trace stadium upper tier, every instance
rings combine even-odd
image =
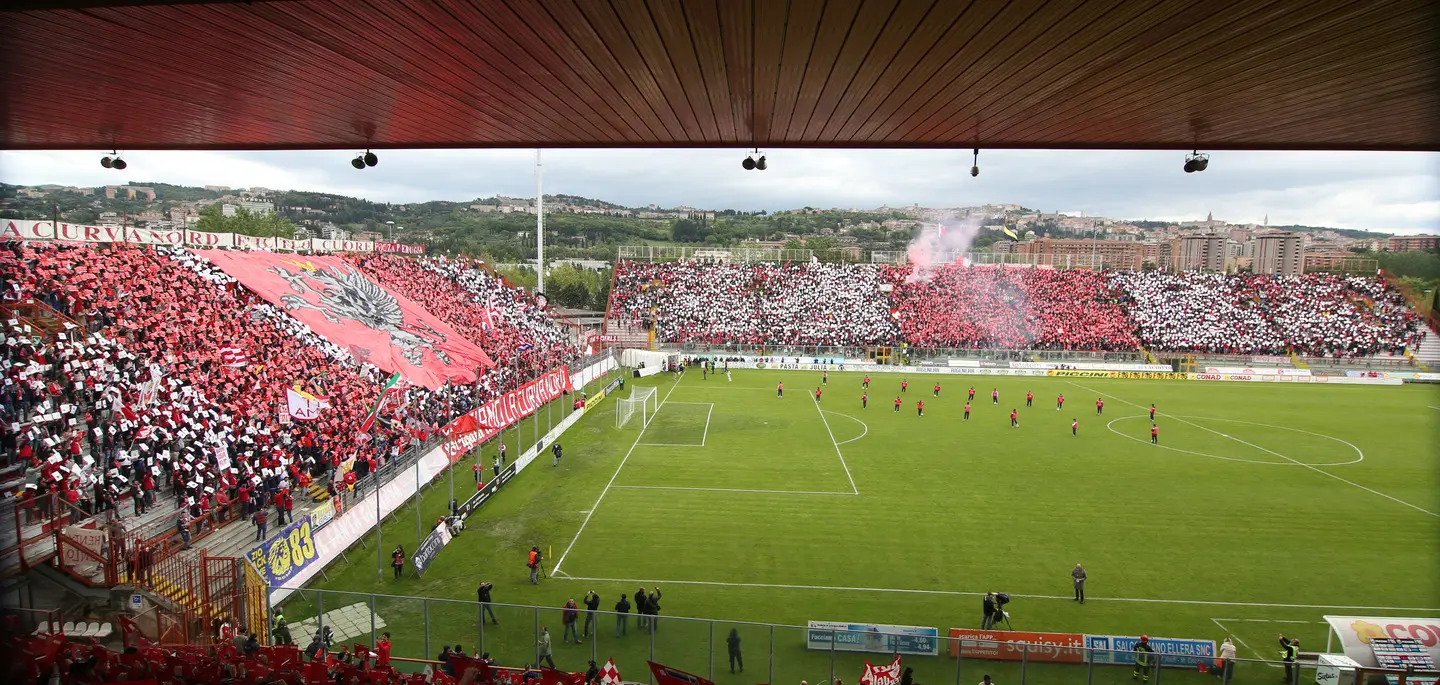
[[[174,503],[194,519],[225,507],[243,484],[258,502],[313,478],[318,484],[349,469],[335,469],[348,461],[361,478],[454,417],[513,388],[537,373],[574,360],[578,353],[563,326],[536,308],[529,296],[469,262],[368,257],[354,261],[375,281],[414,299],[497,362],[474,383],[444,384],[436,390],[405,384],[383,405],[373,429],[360,430],[390,374],[365,361],[365,349],[345,341],[327,339],[274,303],[266,301],[209,261],[183,250],[10,243],[0,251],[0,282],[7,304],[36,299],[68,318],[48,333],[16,317],[6,321],[0,395],[0,440],[4,465],[25,462],[29,509],[64,500],[95,513],[129,495]],[[285,408],[291,388],[322,399],[326,405],[312,420],[291,420]],[[407,319],[395,335],[405,335],[414,324]]]
[[[653,319],[658,341],[675,343],[857,346],[908,343],[915,347],[1080,350],[1150,350],[1353,357],[1402,352],[1420,342],[1420,320],[1398,291],[1378,278],[1319,274],[1289,277],[1191,272],[1090,272],[1021,267],[966,267],[952,263],[920,274],[908,266],[815,264],[728,264],[621,262],[617,268],[608,316],[612,322],[633,325]]]

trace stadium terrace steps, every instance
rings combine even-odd
[[[1424,331],[1424,336],[1414,352],[1415,359],[1421,364],[1431,369],[1440,368],[1440,336],[1427,327]]]

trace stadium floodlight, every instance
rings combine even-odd
[[[363,156],[363,161],[366,167],[375,167],[378,163],[378,156],[371,151],[368,150]]]
[[[616,408],[616,428],[621,429],[627,427],[635,416],[640,416],[640,428],[648,426],[658,408],[658,390],[653,387],[632,388],[631,398],[618,398]]]
[[[977,178],[980,172],[978,166],[978,148],[973,150],[973,155],[972,167],[970,171],[970,175]]]
[[[366,168],[366,164],[362,156],[358,155],[351,162],[352,167],[358,170],[362,170]]]
[[[747,155],[747,156],[742,162],[742,167],[746,170],[754,170],[756,167],[756,162],[752,157]]]
[[[1187,155],[1183,168],[1186,173],[1192,173],[1206,170],[1208,166],[1208,154],[1200,153],[1197,150]]]

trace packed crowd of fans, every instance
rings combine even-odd
[[[392,658],[388,632],[373,644],[340,645],[318,634],[310,645],[263,646],[255,633],[235,629],[225,622],[211,645],[155,645],[134,633],[126,637],[127,647],[112,649],[90,640],[68,639],[62,635],[31,636],[7,627],[0,641],[13,658],[5,660],[0,675],[7,682],[79,685],[127,682],[140,683],[187,683],[255,685],[284,683],[318,685],[359,685],[363,683],[409,683],[413,685],[470,685],[481,682],[496,685],[576,685],[598,682],[595,666],[585,673],[571,673],[528,665],[524,668],[502,667],[485,655],[456,652],[413,672],[403,672]]]
[[[417,259],[382,254],[348,257],[350,261],[385,288],[415,302],[484,350],[496,364],[496,368],[485,374],[478,382],[483,392],[492,396],[544,371],[575,361],[578,351],[565,327],[537,305],[527,292],[510,286],[479,263],[464,259],[430,258]]]
[[[1113,272],[1108,275],[1109,285],[1123,298],[1145,344],[1155,350],[1240,354],[1285,354],[1290,351],[1307,356],[1355,357],[1386,353],[1398,354],[1421,341],[1420,320],[1398,291],[1377,278],[1312,274],[1295,277],[1244,274],[1230,275],[1196,272]]]
[[[721,265],[690,263],[655,263],[621,262],[617,267],[612,295],[611,315],[632,324],[647,321],[653,316],[659,339],[669,342],[818,345],[841,346],[880,344],[894,339],[896,331],[880,288],[883,282],[881,267],[866,265],[836,265],[812,263]]]
[[[233,506],[246,516],[274,502],[279,525],[291,505],[292,490],[347,474],[337,487],[350,486],[457,416],[509,390],[574,349],[551,341],[535,353],[514,349],[516,340],[552,341],[552,330],[524,334],[506,311],[517,301],[511,290],[494,281],[501,333],[481,340],[512,348],[496,358],[515,362],[470,384],[447,385],[435,392],[413,385],[392,398],[370,432],[358,431],[388,376],[251,292],[209,262],[184,250],[7,243],[0,253],[0,288],[7,302],[41,301],[68,317],[63,330],[48,338],[17,319],[5,320],[6,335],[0,342],[0,465],[26,464],[24,506],[30,518],[53,512],[141,514],[167,491],[180,511],[176,525],[188,542],[190,530],[221,520]],[[400,290],[406,277],[424,276],[421,286],[461,297],[467,293],[438,273],[395,258],[365,267],[374,278]],[[281,421],[288,387],[327,398],[329,405],[315,421]],[[454,325],[474,313],[465,301],[430,297],[424,303]],[[403,286],[405,294],[424,294],[414,286]]]
[[[914,280],[909,266],[887,268],[886,277],[895,287],[890,297],[902,335],[912,345],[929,348],[979,348],[1077,350],[1133,350],[1139,344],[1121,307],[1111,301],[1102,276],[1094,272],[1010,267],[966,267],[955,263],[940,267],[928,279]]]
[[[676,343],[839,346],[907,343],[922,348],[976,348],[1114,351],[1139,349],[1235,354],[1288,354],[1352,357],[1403,351],[1420,343],[1421,322],[1398,291],[1377,278],[1312,274],[1299,277],[1195,272],[1096,272],[1020,267],[971,267],[949,263],[918,279],[909,266],[877,267],[872,265],[647,263],[622,262],[617,268],[609,315],[613,321],[654,326],[658,340]]]

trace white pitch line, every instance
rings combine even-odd
[[[673,447],[703,447],[706,445],[700,444],[662,443],[639,443],[639,446]]]
[[[1225,626],[1221,622],[1222,619],[1210,619],[1225,633],[1229,636],[1234,638],[1239,644],[1256,655],[1256,657],[1262,660],[1266,660],[1266,657],[1243,641],[1239,636],[1235,635]],[[1268,661],[1266,663],[1273,668],[1279,668],[1279,664],[1269,663]]]
[[[1241,439],[1180,418],[1174,415],[1162,414],[1168,417],[1208,432],[1210,432],[1282,458],[1295,464],[1331,478],[1403,505],[1433,517],[1440,518],[1440,514],[1423,508],[1392,496],[1322,470],[1314,466],[1299,461],[1287,456],[1259,446]],[[1143,406],[1113,395],[1096,391],[1070,380],[1070,384],[1101,396],[1108,397],[1144,410]]]
[[[1306,624],[1329,625],[1324,621],[1287,620],[1275,619],[1237,618],[1212,618],[1211,621],[1249,622],[1272,623]]]
[[[713,413],[714,403],[707,403],[709,406],[709,410],[707,410],[707,417],[704,431],[702,434],[702,438],[701,447],[705,446],[706,441],[708,437],[708,430]]]
[[[811,396],[818,413],[819,414],[831,439],[846,475],[852,487],[853,494],[859,495],[859,493],[852,476],[844,459],[839,443],[836,442],[832,431],[825,416],[825,410],[821,409],[819,400]]]
[[[841,491],[804,491],[753,489],[709,488],[703,487],[666,486],[630,485],[613,486],[614,489],[637,489],[719,492],[734,493],[781,494],[794,495],[829,495],[854,496],[858,493],[849,493]]]
[[[569,576],[572,580],[599,582],[737,587],[767,589],[787,589],[825,591],[866,592],[951,596],[981,597],[988,593],[965,591],[806,585],[792,584],[742,583],[702,581],[584,577]],[[1158,604],[1175,604],[1217,606],[1310,609],[1336,609],[1380,611],[1440,612],[1440,607],[1398,607],[1302,604],[1143,598],[1098,597],[1087,597],[1087,601],[1101,601]],[[1073,595],[1043,595],[1010,593],[1011,597],[1073,601]]]
[[[552,568],[551,573],[558,573],[564,560],[575,544],[605,496],[623,468],[629,457],[639,445],[650,423],[646,423],[642,428],[631,448],[627,451],[622,460],[603,490],[590,511],[586,516],[574,537]],[[676,379],[671,388],[656,407],[655,414],[660,410],[679,384],[679,379]]]
[[[868,424],[857,418],[847,414],[826,410],[822,410],[828,413],[839,415],[850,419],[862,425],[863,431],[861,435],[836,444],[840,445],[847,444],[858,440],[868,435]]]

